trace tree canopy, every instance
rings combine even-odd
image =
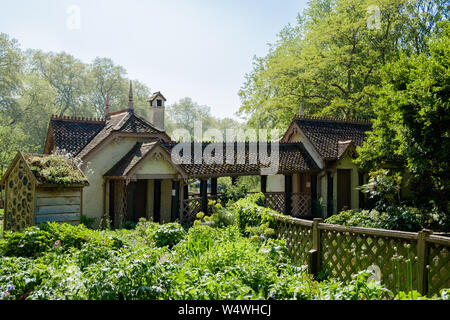
[[[382,88],[379,92],[379,96],[374,108],[376,116],[374,123],[374,128],[360,152],[359,164],[369,170],[374,170],[389,166],[394,166],[393,170],[402,170],[406,169],[411,173],[413,189],[418,200],[434,200],[442,210],[448,210],[448,200],[450,196],[450,100],[450,24],[446,22],[441,33],[434,35],[427,44],[429,51],[409,56],[403,52],[397,61],[387,64],[382,73]]]
[[[279,33],[278,40],[275,44],[270,45],[269,52],[265,57],[254,57],[253,71],[246,75],[246,80],[239,93],[242,101],[240,114],[248,118],[250,124],[256,126],[287,126],[294,115],[298,114],[300,106],[305,115],[324,115],[345,118],[359,118],[370,119],[374,117],[374,102],[381,84],[380,71],[385,64],[398,59],[400,51],[407,54],[426,52],[428,48],[425,39],[439,29],[437,22],[447,19],[448,5],[447,1],[403,0],[311,0],[306,10],[298,16],[297,25],[288,25]]]

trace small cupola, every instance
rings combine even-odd
[[[158,129],[162,131],[165,131],[165,119],[164,121],[165,113],[165,105],[166,99],[159,91],[154,93],[153,93],[149,100],[150,108],[149,117],[149,121]]]

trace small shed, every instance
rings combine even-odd
[[[62,155],[50,155],[24,154],[19,152],[16,156],[0,182],[1,186],[5,189],[4,222],[3,230],[15,231],[46,222],[65,222],[73,224],[80,223],[82,212],[82,196],[83,188],[89,185],[87,178],[69,157]]]

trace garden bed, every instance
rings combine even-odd
[[[0,299],[79,299],[84,300],[155,299],[212,300],[235,299],[239,300],[256,299],[306,299],[317,300],[394,299],[395,295],[378,283],[369,281],[370,272],[364,271],[357,274],[349,281],[344,282],[333,279],[315,280],[306,270],[305,266],[295,264],[291,259],[284,241],[275,239],[270,209],[262,208],[255,204],[255,199],[241,199],[230,210],[217,205],[211,216],[199,215],[193,227],[186,229],[175,223],[162,225],[141,220],[133,230],[92,230],[85,227],[52,223],[30,228],[16,233],[7,233],[0,243]],[[416,293],[406,294],[402,293],[396,298],[422,298]],[[447,298],[446,291],[438,298]]]

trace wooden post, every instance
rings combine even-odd
[[[317,276],[320,270],[320,262],[321,258],[320,245],[320,231],[318,228],[319,223],[323,223],[323,219],[319,218],[314,218],[313,222],[312,231],[312,248],[309,252],[308,259],[308,272],[314,276]]]
[[[172,184],[172,204],[171,217],[171,221],[173,222],[180,218],[179,211],[179,207],[180,203],[179,198],[180,200],[180,181],[173,181]]]
[[[364,194],[360,189],[358,193],[359,197],[359,206],[358,204],[359,209],[365,209],[365,196]],[[358,175],[358,182],[359,186],[362,186],[364,183],[364,174],[361,172],[359,172]]]
[[[205,179],[201,179],[200,182],[200,186],[201,204],[201,211],[206,214],[207,214],[208,210],[208,203],[207,184],[207,180]]]
[[[261,192],[264,194],[268,193],[267,192],[267,176],[261,176]]]
[[[428,249],[427,245],[426,240],[433,232],[430,230],[425,229],[418,232],[417,248],[418,266],[418,292],[424,295],[428,295],[428,271],[427,267],[428,263]]]
[[[331,173],[329,172],[328,171],[327,178],[327,215],[328,217],[332,215],[333,215],[333,178]]]
[[[215,178],[211,178],[211,196],[217,196],[217,180],[219,179]]]
[[[285,175],[285,214],[290,215],[292,214],[292,175]]]
[[[161,180],[157,179],[158,180],[154,180],[154,214],[153,221],[159,223],[161,219]]]
[[[180,202],[179,213],[180,221],[183,221],[184,216],[184,212],[185,200],[187,200],[189,196],[188,191],[189,193],[189,187],[187,181],[183,181],[181,182],[183,185],[182,192],[181,192],[182,194],[180,198]]]
[[[310,204],[311,210],[311,214],[314,216],[312,217],[317,216],[318,211],[317,196],[317,174],[312,174],[311,176],[310,174],[311,186],[311,206]]]

